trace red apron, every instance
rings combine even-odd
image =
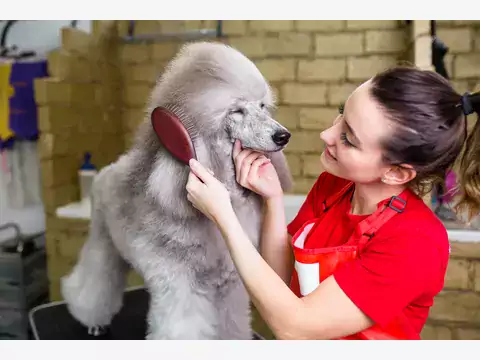
[[[393,196],[386,206],[379,206],[376,211],[358,224],[345,245],[334,247],[323,247],[311,249],[304,249],[304,245],[308,238],[314,234],[317,227],[326,211],[353,190],[353,183],[349,183],[337,193],[323,202],[323,210],[319,217],[306,222],[296,233],[292,239],[292,243],[295,259],[295,266],[293,270],[290,287],[298,297],[303,297],[315,290],[320,283],[335,272],[338,267],[344,263],[355,259],[360,256],[365,245],[374,235],[377,230],[392,217],[403,211],[406,205],[408,192],[404,191],[398,196]],[[405,340],[412,339],[411,334],[415,334],[407,318],[402,314],[386,326],[381,327],[377,324],[359,333],[342,338],[339,340]],[[419,339],[418,335],[414,339]]]

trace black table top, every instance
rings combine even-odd
[[[119,313],[113,318],[110,326],[103,335],[95,336],[89,334],[87,328],[74,319],[67,309],[65,302],[55,302],[38,306],[33,309],[30,313],[30,322],[35,340],[144,340],[146,335],[147,325],[146,320],[149,302],[149,295],[143,287],[125,290],[123,306]],[[262,339],[258,334],[254,333],[253,341]]]

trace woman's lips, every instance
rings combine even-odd
[[[327,156],[328,157],[335,161],[337,161],[337,160],[331,153],[328,148],[325,148],[325,152]]]

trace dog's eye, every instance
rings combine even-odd
[[[265,108],[265,104],[263,102],[260,104],[260,108],[263,109]]]
[[[237,114],[244,115],[245,113],[243,109],[234,109],[236,110],[232,110],[231,113],[232,114]]]

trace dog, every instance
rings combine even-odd
[[[131,147],[114,162],[101,169],[95,179],[92,188],[92,214],[88,238],[80,252],[78,260],[70,273],[61,279],[61,293],[72,316],[91,330],[107,327],[122,307],[127,273],[131,268],[142,276],[150,298],[147,320],[147,339],[252,339],[250,303],[249,296],[233,263],[223,238],[215,224],[194,208],[187,199],[186,184],[190,168],[174,158],[162,145],[152,128],[150,115],[154,108],[168,104],[176,105],[195,122],[199,132],[198,141],[206,148],[206,156],[199,160],[214,173],[230,192],[232,205],[243,227],[254,245],[259,248],[262,217],[262,198],[237,184],[232,153],[235,139],[239,139],[244,147],[265,153],[271,160],[278,173],[283,189],[289,191],[293,182],[283,151],[290,138],[289,130],[271,117],[277,102],[270,86],[254,63],[233,47],[220,43],[204,41],[184,44],[158,79],[145,106],[145,120],[140,126]]]

